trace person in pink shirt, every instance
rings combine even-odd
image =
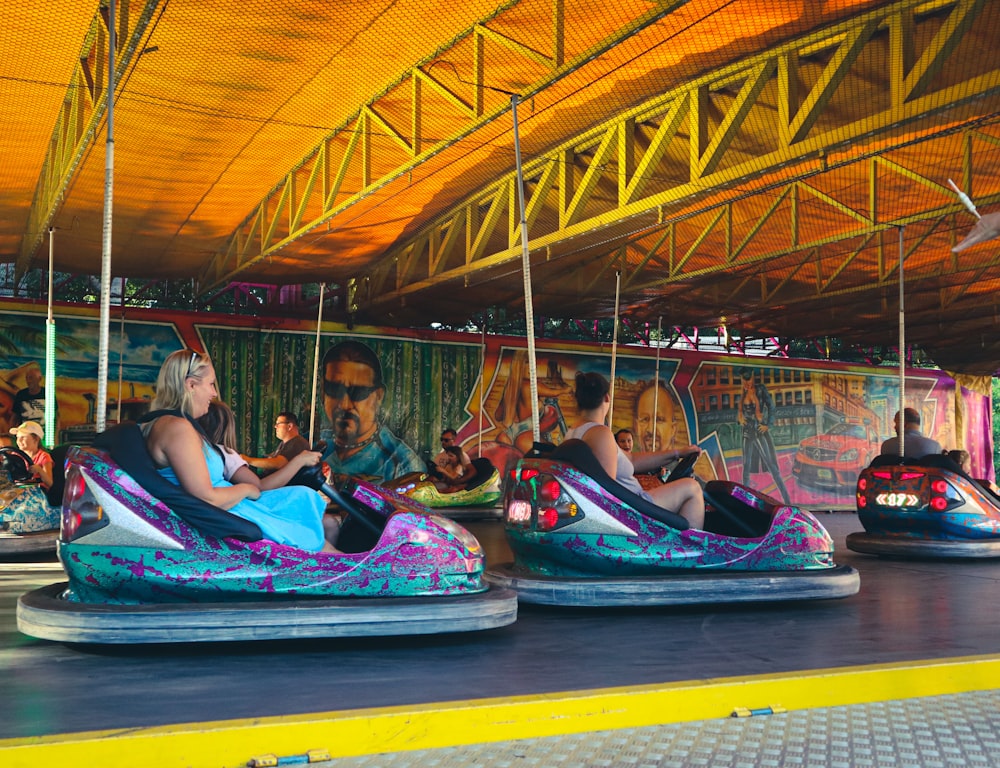
[[[9,430],[10,434],[16,437],[17,447],[27,455],[31,460],[30,470],[35,478],[41,481],[42,485],[47,488],[51,486],[53,461],[50,455],[40,444],[45,435],[42,428],[36,421],[25,421],[15,428]]]

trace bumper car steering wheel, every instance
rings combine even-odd
[[[672,469],[667,477],[663,482],[668,483],[684,478],[693,476],[695,464],[700,454],[698,453],[690,453],[679,459],[676,465]]]
[[[32,478],[32,474],[29,468],[33,463],[30,457],[18,448],[6,446],[0,448],[0,461],[13,482],[22,482]]]
[[[353,482],[350,478],[344,481],[345,490],[341,490],[327,481],[321,469],[321,464],[303,467],[289,480],[288,485],[302,485],[322,492],[344,511],[344,525],[341,529],[342,536],[348,521],[361,526],[372,538],[372,545],[377,542],[382,533],[382,529],[372,518],[370,512],[366,514],[366,509],[348,493],[345,488]],[[345,551],[362,551],[353,549],[349,550],[339,546],[338,539],[338,547]]]

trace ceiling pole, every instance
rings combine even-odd
[[[512,94],[511,99],[516,166],[516,181],[518,189],[518,196],[522,250],[522,262],[524,289],[526,329],[528,353],[530,392],[532,411],[532,420],[533,442],[540,442],[540,436],[537,375],[530,265],[523,177],[517,110],[518,98],[517,94]]]
[[[479,423],[477,432],[478,436],[477,450],[479,456],[482,456],[482,445],[484,426],[484,417],[483,413],[485,396],[484,392],[486,357],[487,350],[486,343],[486,314],[484,311],[483,324],[481,331],[481,350],[482,356],[480,368],[479,403]]]
[[[98,384],[96,406],[96,432],[102,432],[106,429],[109,341],[111,263],[111,243],[113,203],[114,149],[113,115],[114,109],[116,46],[116,25],[115,14],[116,0],[110,0],[108,7],[109,12],[108,21],[108,64],[106,93],[107,105],[107,119],[104,209],[102,245],[100,320],[99,331]]]
[[[618,330],[620,304],[620,296],[621,274],[620,269],[616,274],[615,306],[611,361],[610,384],[610,402],[608,414],[609,428],[613,422],[616,369]]]
[[[905,422],[904,416],[905,400],[905,319],[904,296],[904,238],[905,226],[899,226],[899,233],[899,373],[900,399],[898,432],[899,442],[899,456],[904,457],[904,444]]]
[[[45,382],[45,403],[44,438],[45,444],[51,448],[55,443],[56,412],[55,393],[56,384],[55,375],[55,325],[53,315],[53,279],[54,257],[54,227],[49,226],[49,254],[46,333]]]
[[[316,336],[314,348],[314,358],[312,378],[312,387],[309,426],[309,437],[310,443],[315,444],[314,432],[316,413],[317,395],[317,391],[319,376],[319,368],[321,337],[321,328],[322,322],[325,287],[325,283],[321,282],[319,285],[319,292],[318,311],[316,329]]]
[[[658,397],[659,385],[660,363],[660,351],[662,344],[662,316],[658,316],[657,333],[657,343],[655,364],[653,412],[652,444],[651,451],[656,452],[657,448],[656,444],[657,432],[655,420],[658,413]]]
[[[122,416],[123,384],[123,364],[125,333],[124,335],[126,282],[125,278],[121,278],[121,298],[120,303],[121,313],[120,320],[119,343],[118,389],[116,422],[121,424]]]

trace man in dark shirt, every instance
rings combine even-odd
[[[265,457],[256,458],[243,455],[243,459],[251,466],[267,474],[283,467],[294,457],[300,453],[310,448],[308,442],[299,432],[297,417],[292,412],[282,412],[277,415],[274,427],[277,437],[281,441],[275,450]]]
[[[24,373],[25,382],[27,386],[16,393],[13,404],[13,412],[15,419],[14,426],[29,421],[34,421],[44,428],[45,422],[45,405],[46,393],[42,381],[43,377],[40,368],[35,364],[31,364]]]
[[[902,429],[904,446],[904,457],[916,459],[932,454],[941,454],[942,446],[935,440],[922,434],[920,429],[921,421],[920,413],[912,407],[908,407],[903,410],[902,416],[898,411],[894,418],[894,423],[897,437],[887,439],[883,443],[880,451],[881,455],[900,455],[900,440],[898,436]]]

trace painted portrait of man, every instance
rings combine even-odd
[[[323,407],[329,423],[331,436],[323,458],[334,473],[362,477],[374,482],[382,482],[400,477],[408,473],[423,471],[424,464],[413,450],[381,423],[386,388],[379,359],[371,348],[360,342],[349,340],[338,343],[327,350],[322,361],[322,377]]]
[[[673,395],[663,382],[650,381],[636,394],[632,429],[637,451],[642,452],[660,451],[675,446],[687,446],[690,441],[682,410]]]

